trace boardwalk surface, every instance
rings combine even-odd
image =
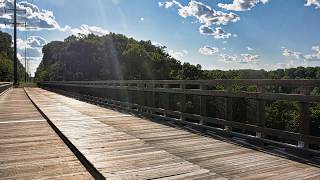
[[[91,175],[86,170],[83,166],[55,132],[53,130],[33,105],[27,96],[23,89],[12,89],[0,97],[0,179],[92,179]]]
[[[310,165],[300,163],[283,158],[214,139],[153,122],[149,120],[122,113],[93,105],[37,88],[25,90],[38,107],[60,132],[86,159],[105,179],[264,179],[320,179],[320,169]],[[92,178],[86,170],[63,142],[56,134],[31,103],[22,89],[14,89],[0,97],[0,179],[35,179],[39,178],[64,179],[88,179]]]
[[[320,169],[310,165],[304,164],[273,155],[261,152],[196,134],[150,121],[146,119],[136,117],[93,105],[40,89],[29,89],[28,91],[42,108],[49,113],[57,105],[65,108],[60,111],[71,112],[81,118],[72,121],[68,121],[65,126],[75,125],[82,129],[86,128],[89,129],[89,123],[94,123],[97,129],[96,132],[99,138],[93,138],[91,149],[80,140],[78,143],[83,152],[92,152],[93,155],[88,157],[94,157],[98,158],[102,168],[109,167],[107,172],[111,172],[116,173],[125,167],[131,169],[123,172],[135,171],[139,172],[140,168],[147,167],[160,168],[153,171],[144,171],[152,174],[159,171],[159,175],[167,171],[161,169],[162,165],[157,166],[158,163],[171,164],[175,161],[185,165],[181,166],[171,166],[177,168],[172,170],[177,171],[181,168],[188,171],[205,172],[205,169],[210,171],[212,177],[198,175],[197,173],[195,177],[208,177],[207,179],[219,178],[238,179],[320,179]],[[110,143],[119,138],[130,139],[135,143],[125,140],[124,145],[121,141],[116,143],[120,152],[115,150]],[[85,138],[84,131],[80,134],[75,133],[71,138]],[[151,147],[151,152],[159,152],[156,159],[145,152],[149,152]],[[56,112],[51,117],[55,119],[60,119],[61,114]],[[121,138],[118,135],[110,137],[110,132],[117,132],[121,134]],[[109,158],[94,155],[102,153],[111,157]],[[131,155],[137,152],[141,153],[140,158]],[[109,131],[106,136],[101,135],[101,131]],[[162,160],[163,156],[167,156],[170,160],[166,161]],[[56,124],[65,124],[65,123],[57,121]],[[102,152],[107,148],[109,152]],[[130,159],[135,159],[134,164]],[[135,168],[130,166],[136,164]],[[104,123],[104,126],[98,122]],[[143,147],[139,144],[145,144]]]
[[[159,179],[163,178],[168,179],[224,179],[224,178],[208,170],[174,155],[169,153],[163,149],[157,148],[134,136],[126,133],[112,126],[102,123],[94,118],[101,115],[98,111],[93,117],[77,110],[73,108],[84,105],[87,106],[88,104],[43,90],[39,89],[28,89],[27,92],[31,98],[41,110],[50,120],[86,158],[101,174],[105,179]],[[105,114],[105,117],[113,118],[112,114]],[[124,117],[127,115],[117,114],[116,117]],[[97,107],[97,110],[101,109]]]

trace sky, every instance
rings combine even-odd
[[[110,32],[120,33],[138,40],[150,40],[155,45],[167,47],[166,51],[171,55],[182,62],[188,62],[201,65],[203,69],[264,69],[269,70],[302,66],[320,66],[320,0],[89,0],[34,0],[18,1],[19,15],[18,22],[26,22],[28,26],[27,30],[23,27],[19,27],[18,38],[19,57],[23,59],[25,54],[23,49],[27,48],[27,57],[30,61],[30,73],[34,73],[42,58],[41,48],[51,41],[62,40],[71,35],[95,33],[94,34],[101,36]],[[0,29],[5,32],[12,33],[12,27],[5,23],[12,22],[12,14],[11,10],[13,4],[11,0],[0,0]]]

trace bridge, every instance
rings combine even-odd
[[[320,171],[318,158],[320,138],[313,132],[310,109],[320,102],[320,97],[310,92],[320,86],[320,81],[316,80],[223,80],[201,81],[133,81],[93,81],[43,82],[38,85],[42,88],[12,88],[12,83],[0,83],[0,179],[151,179],[320,179]],[[292,102],[296,104],[299,121],[297,131],[290,131],[272,126],[266,115],[268,106],[275,101]]]

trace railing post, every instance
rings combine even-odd
[[[232,121],[233,119],[233,101],[232,97],[227,97],[226,104],[226,112],[225,117],[227,121]],[[232,128],[226,125],[225,125],[224,129],[229,133],[232,129]]]
[[[301,137],[299,141],[298,142],[298,147],[301,148],[308,148],[309,146],[309,144],[306,138],[302,137],[305,135],[309,135],[310,133],[310,114],[309,103],[305,102],[299,102],[299,111],[300,115],[299,130]],[[311,88],[303,88],[301,92],[301,93],[305,95],[309,95],[311,90],[309,89]]]
[[[119,91],[117,100],[121,102],[123,102],[123,99],[125,95],[123,88],[124,84],[123,86],[123,83],[120,82],[118,85],[119,88],[121,88],[117,91]],[[121,104],[117,105],[121,108],[123,108],[123,105]],[[125,99],[124,101],[126,101]]]
[[[299,130],[301,135],[309,135],[310,131],[310,117],[309,108],[309,104],[304,102],[300,102],[299,104],[300,116],[300,126]],[[307,148],[309,145],[305,138],[301,138],[299,142],[298,140],[298,147],[303,148]]]
[[[204,125],[205,124],[204,117],[207,117],[207,96],[205,95],[201,95],[200,98],[200,114],[201,116],[200,125]],[[201,84],[200,87],[200,91],[205,90],[207,90],[207,85],[205,85]]]
[[[184,118],[183,114],[185,110],[186,104],[186,95],[184,94],[183,93],[181,97],[180,108],[181,115],[180,116],[180,120],[185,120],[185,116]],[[186,85],[184,84],[180,84],[180,89],[182,90],[186,89]]]
[[[165,109],[164,107],[165,110],[168,109],[169,111],[170,107],[170,93],[165,93],[164,96],[164,105]],[[164,84],[163,87],[165,89],[169,89],[169,85],[168,84]],[[165,111],[164,115],[166,117],[167,117],[167,113]]]
[[[148,91],[149,89],[148,94],[148,103],[149,101],[148,106],[154,108],[155,108],[155,91],[154,93],[155,84],[153,83],[148,83],[147,85]],[[148,110],[149,113],[152,114],[153,114],[153,111],[152,110]]]
[[[228,121],[232,121],[233,119],[233,98],[231,97],[226,97],[226,104],[225,115],[225,119]],[[225,130],[229,135],[230,130],[231,132],[232,130],[232,128],[226,125],[225,126],[224,128]],[[231,92],[232,90],[232,85],[228,85],[226,88],[227,92]]]
[[[144,89],[144,85],[143,83],[139,83],[137,84],[138,88],[138,92],[139,96],[138,95],[140,102],[138,106],[138,111],[143,112],[143,107],[145,104]]]
[[[265,127],[265,100],[261,99],[257,99],[257,105],[256,114],[257,112],[256,116],[257,120],[256,122],[257,126],[261,127],[261,128]],[[260,138],[264,138],[264,134],[262,132],[258,131],[256,133],[256,137]],[[261,93],[265,92],[265,88],[261,86],[258,86],[258,92],[262,92]]]
[[[132,105],[133,99],[132,100],[133,93],[134,91],[129,90],[130,86],[131,86],[129,82],[127,85],[128,91],[127,89],[128,95],[128,110],[131,110],[132,109]]]

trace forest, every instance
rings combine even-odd
[[[169,55],[166,51],[166,47],[153,45],[150,41],[138,41],[120,34],[111,33],[101,37],[92,34],[75,36],[73,35],[67,38],[63,42],[55,41],[48,44],[43,47],[43,59],[36,73],[35,77],[38,81],[57,80],[120,80],[118,79],[129,80],[135,79],[144,80],[154,79],[161,80],[189,80],[212,79],[320,79],[320,67],[300,67],[288,69],[280,69],[272,71],[258,70],[231,70],[227,71],[217,70],[202,70],[201,64],[193,65],[189,63],[182,63]]]
[[[11,35],[7,33],[4,33],[0,31],[0,82],[6,82],[13,81],[13,56],[12,39]],[[18,79],[19,81],[24,80],[25,70],[22,64],[18,61]]]

